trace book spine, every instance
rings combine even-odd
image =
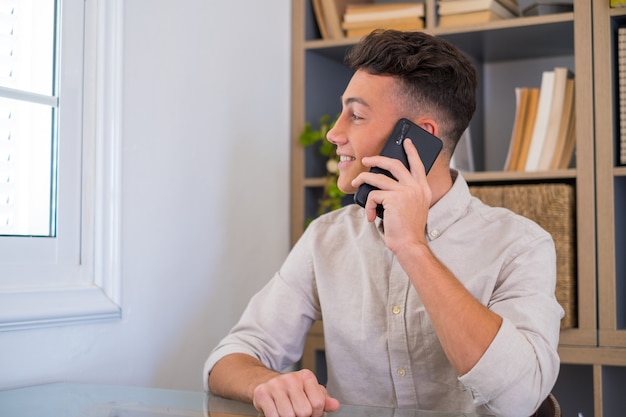
[[[503,18],[511,18],[516,17],[514,13],[503,5],[497,0],[454,0],[450,1],[438,1],[438,15],[440,16],[460,14],[486,10],[490,10]]]
[[[626,25],[617,29],[617,56],[618,78],[619,87],[618,88],[619,99],[618,103],[619,119],[619,130],[620,150],[619,161],[620,165],[626,165]]]
[[[347,12],[344,16],[344,22],[351,23],[362,22],[376,20],[385,20],[397,18],[412,17],[422,17],[424,13],[423,6],[419,5],[403,8],[405,9],[397,9],[371,12],[353,13]]]
[[[341,27],[346,30],[369,28],[370,31],[376,28],[398,28],[403,27],[408,30],[423,27],[423,21],[421,17],[414,16],[414,17],[391,19],[378,20],[361,22],[344,22]]]
[[[340,39],[344,37],[343,31],[341,27],[342,18],[339,13],[337,4],[335,0],[321,0],[322,10],[323,15],[326,22],[327,31],[330,39]]]
[[[526,171],[536,171],[538,170],[541,153],[546,136],[549,121],[550,109],[552,105],[552,99],[554,87],[554,81],[555,75],[554,71],[544,71],[541,80],[539,101],[536,120],[533,129],[531,141],[525,168]]]

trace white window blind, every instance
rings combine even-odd
[[[56,2],[52,0],[0,0],[0,235],[41,236],[51,236],[55,235],[56,137],[58,99],[55,95],[56,87],[56,29]]]

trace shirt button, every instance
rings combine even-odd
[[[434,229],[429,232],[430,237],[434,239],[435,237],[436,239],[439,235],[439,233],[438,229]]]
[[[403,368],[398,368],[397,371],[398,376],[403,377],[406,375],[406,370]]]
[[[395,316],[396,315],[400,314],[401,310],[401,307],[397,305],[396,305],[392,307],[392,312]]]

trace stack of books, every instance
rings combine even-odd
[[[374,0],[312,0],[313,9],[322,39],[341,39],[345,37],[344,31],[341,26],[344,14],[345,14],[348,4],[354,5],[363,4],[372,4]]]
[[[438,27],[446,27],[461,26],[485,23],[498,20],[516,17],[519,15],[517,0],[438,0],[438,14],[439,18]]]
[[[369,33],[375,29],[392,29],[408,31],[422,29],[424,26],[424,3],[418,2],[411,2],[409,3],[391,3],[369,4],[347,4],[343,18],[342,29],[345,30],[347,37],[361,37]]]
[[[522,87],[516,88],[516,111],[507,158],[504,169],[510,171],[542,171],[562,169],[568,168],[573,156],[575,144],[575,113],[574,74],[565,67],[557,67],[552,70],[543,72],[540,88]]]

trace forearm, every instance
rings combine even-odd
[[[222,397],[229,398],[249,403],[252,403],[254,390],[259,384],[266,382],[280,373],[271,370],[266,367],[257,359],[249,355],[237,353],[225,356],[216,363],[209,374],[208,379],[209,388],[211,392]]]
[[[475,365],[485,352],[496,335],[502,322],[502,318],[477,301],[474,297],[435,256],[426,245],[417,245],[411,248],[407,247],[397,255],[400,262],[410,278],[413,285],[420,296],[432,321],[443,348],[452,365],[460,375],[465,374]]]

